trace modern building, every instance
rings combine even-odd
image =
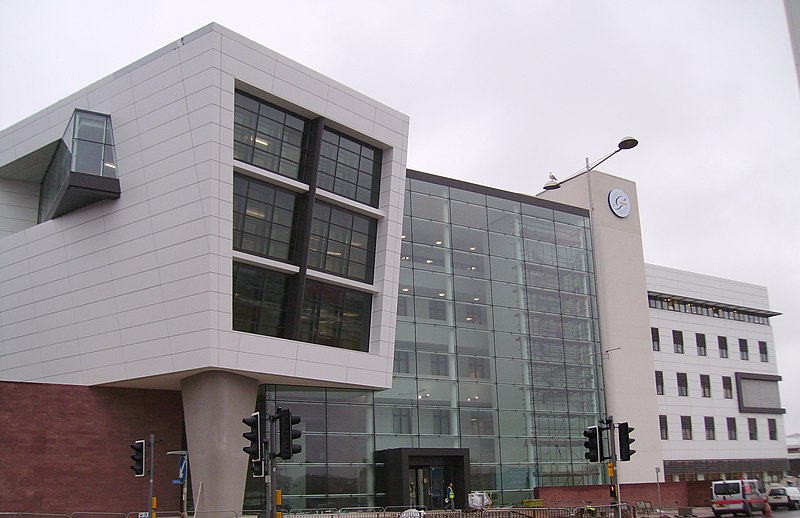
[[[0,511],[137,511],[147,507],[147,481],[129,472],[130,443],[155,435],[156,490],[162,511],[179,508],[172,451],[188,450],[192,497],[204,509],[239,511],[260,509],[266,484],[251,475],[241,418],[282,407],[300,417],[302,453],[276,464],[274,480],[288,508],[306,508],[417,504],[441,508],[443,488],[452,480],[460,508],[469,490],[486,490],[500,504],[518,503],[542,486],[606,483],[606,468],[585,462],[583,430],[608,416],[635,427],[635,456],[617,467],[621,482],[655,482],[655,466],[680,479],[687,455],[678,442],[661,439],[659,416],[701,418],[711,411],[682,408],[656,392],[654,372],[681,372],[736,377],[739,414],[721,396],[718,416],[735,416],[743,433],[746,419],[754,416],[761,431],[754,454],[721,447],[713,459],[772,459],[771,420],[782,437],[774,358],[765,290],[756,287],[751,297],[729,293],[735,282],[699,297],[689,286],[644,263],[634,182],[593,171],[566,180],[556,189],[533,197],[405,169],[409,117],[212,23],[0,133],[0,451],[6,468],[0,474]],[[673,357],[652,350],[652,328],[673,330],[767,343],[767,363],[677,367]],[[717,320],[674,322],[647,304],[661,295],[697,299],[724,310],[746,311],[762,321],[711,331]],[[90,503],[73,487],[90,483],[99,490]]]
[[[788,471],[785,435],[778,386],[779,379],[770,318],[779,314],[770,310],[766,289],[759,286],[651,265],[646,265],[647,273],[653,353],[656,358],[654,380],[659,403],[659,425],[664,454],[663,469],[666,480],[707,480],[731,478],[757,478],[766,482],[780,482]]]

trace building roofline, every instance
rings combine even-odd
[[[589,217],[589,211],[582,208],[543,199],[534,196],[508,191],[442,176],[411,169],[407,169],[407,178],[419,180],[449,187],[453,187],[477,193],[506,199],[540,207],[559,211],[585,217]]]

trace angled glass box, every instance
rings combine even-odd
[[[104,199],[117,199],[120,195],[120,185],[117,175],[112,126],[110,115],[76,109],[72,116],[51,160],[41,184],[39,211],[39,222],[46,221]]]

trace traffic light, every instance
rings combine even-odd
[[[602,433],[603,429],[597,426],[591,426],[582,433],[587,439],[584,443],[584,445],[587,450],[584,456],[589,462],[594,463],[600,462],[603,460],[603,456]]]
[[[263,456],[262,436],[260,412],[253,412],[251,416],[242,420],[244,424],[250,427],[250,431],[242,433],[244,438],[250,441],[250,445],[243,447],[243,451],[249,455],[250,461],[255,463],[260,462]]]
[[[293,416],[290,409],[279,409],[278,413],[280,438],[279,442],[280,448],[278,456],[285,460],[291,459],[294,454],[299,454],[302,450],[302,446],[298,444],[294,444],[293,441],[301,437],[302,431],[292,428],[301,422],[300,416]]]
[[[613,484],[612,483],[609,487],[609,494],[610,498],[615,499],[616,499],[616,486]]]
[[[623,422],[618,424],[619,446],[619,461],[628,461],[636,451],[631,449],[630,446],[636,440],[630,437],[631,432],[633,432],[634,428],[629,426],[627,422]]]
[[[141,477],[145,475],[145,470],[146,466],[145,461],[146,448],[145,444],[145,440],[139,440],[130,445],[134,452],[130,457],[134,464],[130,467],[134,472],[136,477]]]

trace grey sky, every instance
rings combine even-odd
[[[0,0],[0,128],[6,127],[213,20],[411,116],[408,167],[518,192],[536,194],[551,171],[561,179],[613,150],[621,136],[634,135],[641,145],[609,160],[602,170],[637,181],[647,262],[768,286],[772,308],[785,314],[773,319],[788,434],[800,429],[800,380],[791,367],[800,364],[800,287],[797,201],[800,185],[800,97],[782,1],[776,0],[642,0],[422,1],[259,1],[255,2],[165,1],[112,2]]]

